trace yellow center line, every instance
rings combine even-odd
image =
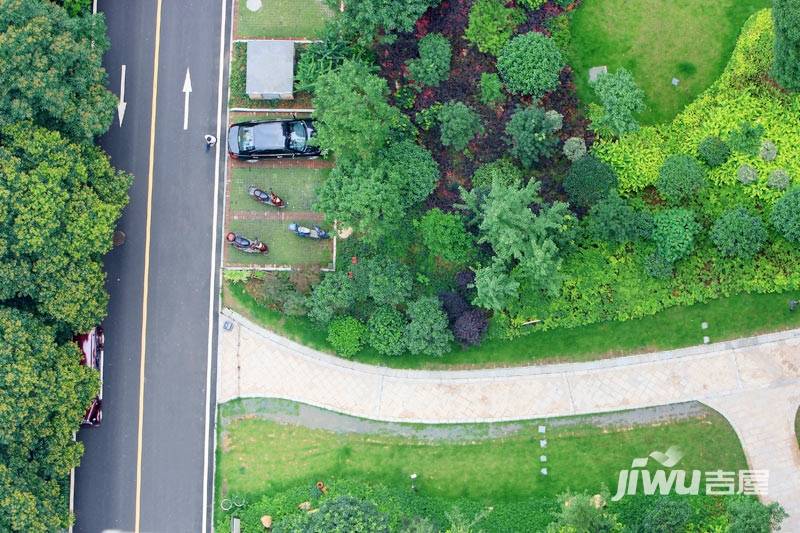
[[[158,78],[162,0],[157,0],[156,12],[154,57],[152,91],[150,134],[147,186],[146,217],[144,255],[141,340],[137,439],[134,532],[140,533],[141,484],[142,474],[142,455],[145,375],[147,325],[148,307],[149,277],[153,182],[157,100]]]

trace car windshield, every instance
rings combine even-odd
[[[289,135],[288,140],[290,149],[301,152],[305,150],[307,142],[307,133],[305,124],[301,121],[296,121],[291,123],[289,129]]]
[[[254,135],[253,128],[249,127],[240,127],[238,136],[239,146],[239,150],[242,152],[247,152],[252,151],[255,147]]]

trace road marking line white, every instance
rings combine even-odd
[[[182,90],[185,96],[184,101],[184,111],[183,130],[188,130],[189,110],[189,97],[192,90],[189,68],[187,66],[186,74]]]
[[[215,283],[217,239],[217,231],[219,208],[220,147],[221,143],[216,142],[215,160],[213,207],[213,220],[211,244],[211,266],[210,270],[208,334],[206,380],[205,416],[204,435],[203,500],[202,506],[203,512],[201,533],[206,533],[208,525],[208,495],[209,473],[210,421],[213,351],[213,339],[215,319]],[[216,137],[221,140],[222,114],[223,101],[222,99],[224,79],[225,64],[224,60],[226,23],[226,0],[221,0],[221,9],[219,67],[217,117]],[[187,70],[187,80],[189,75]]]
[[[147,188],[143,285],[139,388],[137,434],[136,471],[134,521],[134,533],[140,533],[141,507],[142,455],[143,433],[145,375],[147,322],[149,287],[149,274],[152,208],[154,161],[156,123],[160,37],[162,5],[162,0],[157,0],[155,26],[155,39],[152,90],[150,133]]]

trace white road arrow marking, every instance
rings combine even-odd
[[[185,97],[184,102],[184,114],[183,129],[186,130],[188,129],[189,112],[189,97],[192,90],[189,68],[187,68],[186,74],[184,82],[182,91]]]
[[[117,108],[118,114],[118,118],[120,127],[122,126],[127,104],[125,101],[125,92],[126,70],[126,66],[124,63],[121,67],[121,74],[120,91],[119,102]]]

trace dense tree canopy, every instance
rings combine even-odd
[[[388,88],[386,80],[374,74],[370,66],[360,61],[345,60],[338,69],[324,73],[316,79],[314,103],[317,132],[316,140],[323,149],[332,151],[340,160],[348,158],[362,160],[375,157],[388,142],[393,131],[399,130],[404,131],[409,127],[408,119],[397,109],[387,102]]]
[[[784,87],[795,91],[800,90],[800,0],[773,0],[773,15],[775,23],[775,60],[773,68],[773,74],[776,80]]]
[[[409,208],[426,198],[432,191],[439,177],[438,167],[429,152],[412,141],[407,140],[392,144],[381,153],[381,158],[375,162],[348,160],[340,161],[323,185],[318,195],[317,207],[325,213],[330,220],[337,220],[345,226],[350,226],[363,235],[366,241],[374,243],[401,225]]]
[[[95,147],[70,143],[57,133],[25,124],[3,128],[0,149],[0,295],[0,300],[29,298],[41,314],[65,324],[72,330],[85,330],[95,325],[104,316],[107,298],[100,258],[110,250],[113,230],[126,202],[130,178],[125,174],[114,170],[105,155]]]
[[[601,75],[594,84],[594,90],[601,103],[601,112],[593,118],[593,127],[601,131],[607,131],[614,135],[620,135],[637,130],[639,126],[635,115],[645,110],[645,94],[637,85],[630,71],[624,68],[619,68],[617,72]]]
[[[44,326],[30,314],[9,308],[0,308],[0,388],[0,530],[30,533],[44,533],[66,528],[71,520],[65,505],[64,483],[72,468],[78,465],[83,449],[82,444],[73,441],[72,437],[84,412],[98,388],[97,373],[79,364],[80,354],[73,344],[60,345],[56,343],[53,330]]]
[[[540,182],[531,179],[526,186],[505,183],[498,176],[493,182],[488,194],[479,187],[470,191],[462,190],[465,207],[474,213],[479,232],[478,243],[490,243],[495,255],[490,265],[477,269],[475,285],[477,290],[476,305],[497,311],[508,308],[518,296],[517,290],[523,282],[545,297],[554,295],[559,290],[561,278],[559,272],[561,261],[557,244],[557,237],[567,226],[567,205],[561,202],[545,205],[539,195]],[[538,210],[537,215],[529,207],[536,203]]]
[[[109,45],[105,34],[106,28],[103,15],[88,15],[71,18],[64,9],[50,2],[25,0],[5,0],[0,12],[0,126],[26,121],[57,130],[76,140],[85,141],[105,132],[112,122],[115,108],[115,97],[105,88],[106,74],[101,64],[102,57]]]

